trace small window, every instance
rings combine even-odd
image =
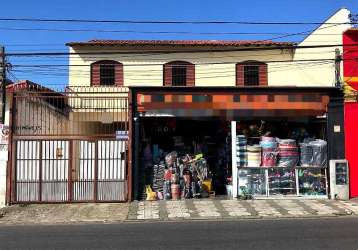
[[[186,81],[187,69],[186,65],[173,65],[172,68],[172,86],[186,86]]]
[[[195,65],[189,62],[183,61],[173,61],[171,62],[165,63],[163,66],[163,85],[166,86],[195,86]]]
[[[244,85],[247,86],[258,86],[259,84],[259,66],[253,65],[245,65],[244,68]]]
[[[100,67],[100,85],[106,85],[104,86],[113,85],[115,84],[115,65],[105,64],[101,64]]]

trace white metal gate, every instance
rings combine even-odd
[[[19,140],[14,143],[16,143],[15,176],[15,202],[73,202],[80,201],[84,202],[97,201],[125,201],[127,197],[126,154],[126,141],[112,140],[100,140],[96,141],[76,140]]]

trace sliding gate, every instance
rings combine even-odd
[[[15,143],[15,167],[14,180],[15,184],[14,197],[13,203],[36,202],[79,202],[102,201],[126,201],[127,197],[126,151],[127,141],[123,140],[97,140],[93,141],[81,140],[17,140]]]

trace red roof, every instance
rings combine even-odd
[[[292,42],[279,42],[267,40],[235,40],[231,41],[227,40],[91,40],[84,42],[70,42],[65,44],[68,46],[83,46],[87,45],[94,46],[116,45],[123,46],[134,46],[138,45],[147,46],[182,46],[229,46],[233,47],[246,46],[256,46],[261,45],[270,46],[274,45],[285,46],[292,46],[296,44]]]
[[[41,85],[28,80],[21,80],[17,82],[7,85],[6,87],[9,92],[14,92],[23,90],[32,91],[46,92],[57,93],[57,92],[53,90]]]

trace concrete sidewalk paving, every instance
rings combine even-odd
[[[2,213],[4,215],[0,219],[0,224],[56,224],[84,223],[99,222],[120,222],[126,220],[128,212],[129,203],[77,203],[75,204],[42,204],[20,205],[16,205],[4,208],[0,210],[0,218]]]
[[[214,219],[237,219],[260,218],[273,218],[326,217],[337,216],[358,215],[358,202],[354,201],[311,200],[286,199],[264,200],[231,200],[209,199],[193,199],[189,200],[167,201],[156,201],[152,202],[148,201],[135,202],[131,203],[129,209],[128,220],[161,220]]]
[[[293,218],[348,216],[353,216],[358,215],[358,200],[344,201],[319,200],[278,199],[274,200],[235,200],[213,199],[189,199],[191,200],[167,201],[144,201],[128,203],[87,203],[65,204],[48,204],[14,205],[0,210],[0,225],[27,224],[60,224],[83,223],[113,223],[127,221],[142,221],[146,220],[161,221],[196,220],[254,219],[263,218]]]

